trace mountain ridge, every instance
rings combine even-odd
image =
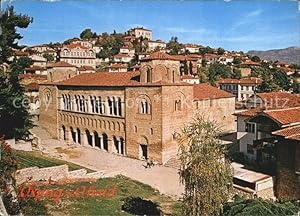
[[[250,55],[255,55],[261,58],[262,59],[270,61],[280,61],[289,64],[300,64],[300,47],[294,46],[292,47],[291,47],[280,49],[274,49],[262,51],[258,50],[251,50],[246,53]]]

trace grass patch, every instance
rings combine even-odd
[[[168,197],[160,195],[158,191],[149,186],[122,176],[118,176],[114,178],[106,178],[100,179],[95,182],[83,182],[61,185],[45,185],[40,187],[43,189],[62,189],[65,191],[73,191],[85,185],[88,189],[92,184],[96,189],[117,187],[116,195],[113,197],[89,197],[85,196],[76,198],[63,196],[63,198],[57,203],[49,199],[41,200],[37,206],[34,202],[23,202],[23,208],[25,215],[30,215],[39,212],[36,208],[35,212],[31,212],[34,205],[41,209],[41,214],[56,215],[126,215],[130,215],[122,210],[122,206],[124,203],[124,199],[131,196],[134,197],[140,197],[145,200],[150,200],[158,205],[160,210],[166,215],[178,215],[178,210],[179,202],[175,201]],[[46,205],[47,210],[43,209]]]
[[[34,151],[30,152],[18,150],[13,150],[13,152],[16,157],[17,161],[18,169],[21,169],[36,166],[40,168],[49,167],[53,166],[64,165],[64,164],[68,165],[70,171],[85,168],[89,172],[93,172],[93,170],[89,169],[86,168],[76,164],[57,159],[46,156],[39,152]]]

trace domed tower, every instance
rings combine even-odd
[[[154,83],[158,82],[165,83],[177,83],[181,81],[180,78],[180,62],[175,56],[169,55],[165,53],[160,52],[156,52],[151,54],[148,57],[141,60],[141,65],[140,69],[141,75],[140,82],[145,83]]]

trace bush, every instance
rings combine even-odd
[[[233,202],[225,204],[224,208],[223,209],[224,211],[223,216],[273,216],[292,215],[296,215],[300,211],[300,207],[290,202],[280,203],[282,202],[274,202],[269,200],[257,199],[245,199],[238,197],[237,196]]]
[[[161,211],[159,209],[157,204],[149,200],[145,200],[139,197],[128,197],[123,200],[124,202],[124,204],[122,206],[122,210],[126,211],[128,213],[135,215],[160,215],[161,213]]]

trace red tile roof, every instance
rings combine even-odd
[[[258,78],[251,77],[251,78],[234,79],[228,78],[217,81],[218,84],[222,83],[223,84],[232,84],[230,83],[237,84],[261,84],[262,82],[262,80]]]
[[[290,127],[282,129],[272,132],[273,135],[282,136],[287,139],[300,140],[300,125],[298,125],[296,126]]]
[[[158,51],[158,52],[151,53],[148,57],[143,58],[142,61],[153,60],[170,60],[179,61],[178,57],[174,56],[161,52]]]
[[[69,49],[78,49],[76,48],[83,49],[91,49],[80,44],[73,43],[68,45],[67,44],[64,48],[63,46],[63,50],[65,47]]]
[[[123,64],[113,64],[109,66],[107,67],[109,68],[127,68],[127,65]]]
[[[247,60],[241,64],[244,65],[249,65],[252,66],[250,65],[255,66],[259,66],[260,64],[260,63],[255,62],[251,60]]]
[[[100,72],[96,73],[89,73],[81,74],[67,80],[61,81],[54,84],[61,85],[82,86],[124,86],[131,85],[135,83],[139,83],[140,82],[134,80],[133,78],[139,75],[139,72],[131,72],[117,73],[103,72]]]
[[[240,116],[245,116],[252,117],[256,115],[260,112],[261,112],[261,109],[249,109],[244,111],[238,112],[237,112],[233,115]]]
[[[46,68],[38,66],[31,66],[33,67],[25,68],[25,71],[31,71],[42,70],[46,70]]]
[[[78,69],[79,71],[83,71],[90,70],[95,71],[95,69],[91,66],[84,65],[84,66],[79,67]]]
[[[292,107],[296,107],[300,106],[300,94],[294,94],[283,92],[271,92],[269,93],[257,93],[256,96],[260,97],[262,100],[266,109],[279,109]],[[255,97],[255,96],[256,95],[252,96]]]
[[[29,54],[30,53],[19,50],[16,50],[18,51],[15,51],[15,55],[18,56],[29,56]]]
[[[59,61],[59,62],[54,63],[48,66],[49,67],[76,67],[76,66],[63,61]]]
[[[162,81],[151,83],[141,83],[139,79],[140,79],[140,72],[138,71],[129,71],[131,72],[114,73],[108,72],[86,73],[80,74],[76,76],[69,79],[53,83],[47,83],[62,86],[111,86],[115,87],[120,86],[124,87],[129,86],[159,86],[180,85],[178,86],[187,85],[192,85],[184,82],[178,83],[169,83]]]
[[[208,84],[202,83],[204,84],[195,84],[193,85],[194,89],[194,98],[197,100],[213,99],[226,98],[235,97],[234,95],[222,90],[212,86]]]
[[[300,107],[296,107],[296,108],[283,109],[277,110],[267,110],[263,111],[264,114],[282,125],[284,125],[296,123],[300,123]]]

